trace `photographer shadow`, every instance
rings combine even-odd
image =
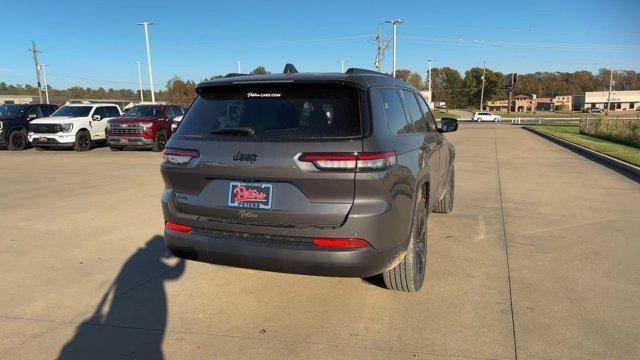
[[[162,348],[167,320],[167,300],[164,285],[165,281],[178,279],[185,271],[185,260],[180,258],[174,266],[167,263],[173,259],[166,247],[162,236],[155,236],[139,249],[125,262],[116,278],[107,290],[92,315],[79,325],[74,336],[62,349],[59,355],[59,359],[95,359],[132,358],[159,359],[163,358]]]

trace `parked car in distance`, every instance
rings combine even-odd
[[[183,112],[182,108],[174,105],[154,104],[141,104],[133,107],[122,117],[110,120],[108,126],[108,140],[110,149],[114,151],[120,151],[126,147],[145,148],[150,148],[154,151],[162,151],[167,141],[172,133],[172,122],[177,116],[181,116]]]
[[[457,120],[444,117],[438,129],[433,115],[418,90],[406,82],[370,70],[350,69],[344,74],[311,74],[295,73],[233,76],[198,84],[198,96],[167,145],[161,170],[165,185],[162,200],[165,223],[165,242],[174,255],[188,259],[230,266],[300,274],[351,277],[367,277],[381,273],[387,288],[414,293],[423,287],[427,256],[427,218],[432,211],[446,213],[452,211],[454,198],[454,147],[441,133],[457,130]],[[289,65],[284,70],[296,69]]]
[[[180,115],[180,116],[175,117],[172,122],[171,129],[172,133],[176,131],[180,124],[181,120],[182,120],[184,115]]]
[[[586,107],[588,108],[584,108],[583,111],[585,113],[600,113],[604,110],[598,107]]]
[[[471,120],[474,121],[481,122],[485,121],[490,122],[497,122],[501,121],[501,117],[497,115],[492,114],[489,112],[476,112],[472,114]]]
[[[106,144],[106,136],[105,129],[107,121],[112,118],[121,116],[120,108],[115,104],[81,103],[65,105],[56,110],[50,117],[31,121],[29,128],[28,139],[37,150],[44,150],[54,148],[72,148],[77,151],[89,151],[93,145]]]
[[[0,147],[6,147],[12,151],[24,150],[29,145],[28,136],[28,127],[30,122],[35,119],[49,116],[57,109],[57,105],[45,104],[5,104],[0,106]]]

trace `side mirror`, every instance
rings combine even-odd
[[[102,119],[100,115],[93,115],[92,120],[96,121],[100,121]]]
[[[32,120],[37,118],[37,115],[35,114],[30,114],[27,116],[27,120]]]
[[[457,130],[458,128],[458,124],[457,119],[451,118],[442,118],[441,121],[441,127],[437,130],[441,133],[453,132]]]

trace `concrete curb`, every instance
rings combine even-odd
[[[523,126],[523,128],[550,141],[554,142],[560,145],[576,152],[586,157],[601,163],[619,172],[630,175],[636,180],[640,182],[640,167],[634,165],[615,158],[595,151],[560,138],[556,136],[548,134],[530,127],[528,126]]]

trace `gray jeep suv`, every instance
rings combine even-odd
[[[231,74],[224,78],[197,85],[198,95],[174,136],[168,142],[161,170],[165,185],[162,200],[165,223],[165,241],[172,253],[178,257],[223,265],[288,273],[350,277],[368,277],[382,273],[386,288],[401,291],[418,291],[424,283],[427,248],[427,218],[431,211],[447,213],[453,210],[454,190],[454,148],[441,133],[457,130],[456,119],[443,119],[439,129],[427,104],[413,86],[384,74],[362,69],[350,69],[344,73],[298,73],[293,66],[287,65],[285,73],[255,76]]]

